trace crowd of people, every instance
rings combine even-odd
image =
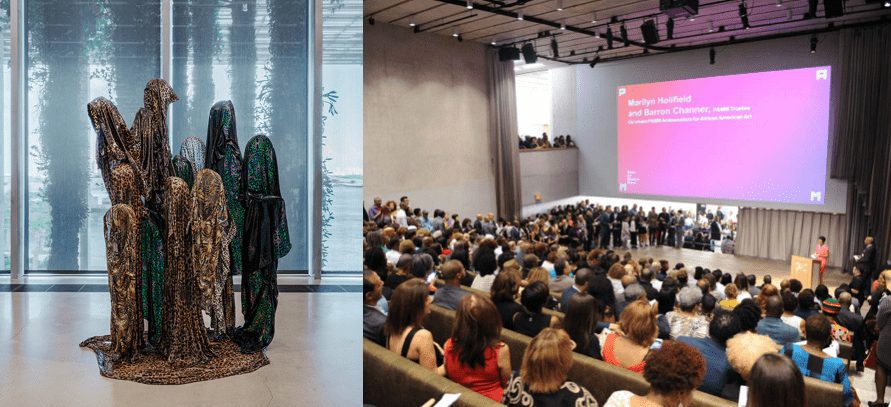
[[[521,150],[532,149],[543,149],[566,148],[573,148],[577,146],[570,135],[560,135],[555,138],[552,144],[547,133],[542,133],[541,137],[535,137],[527,135],[526,137],[519,136],[519,147]]]
[[[600,205],[585,200],[573,205],[554,206],[550,211],[523,219],[510,219],[496,218],[493,213],[477,213],[474,219],[436,209],[431,212],[418,208],[411,208],[409,198],[403,195],[398,202],[391,200],[384,203],[380,197],[374,198],[373,205],[364,212],[365,228],[382,229],[390,226],[396,229],[403,227],[414,232],[423,229],[429,231],[432,237],[447,241],[453,233],[469,234],[474,238],[489,236],[515,242],[543,243],[547,245],[559,244],[570,248],[588,251],[593,248],[610,249],[633,249],[664,245],[703,250],[721,249],[723,253],[734,253],[735,218],[724,213],[720,206],[713,212],[709,210],[698,213],[662,207],[660,211],[653,207],[648,210],[641,205],[622,206]]]
[[[671,406],[688,405],[694,389],[735,401],[744,387],[749,406],[805,406],[804,375],[842,385],[845,405],[852,405],[857,397],[839,353],[842,347],[851,346],[857,370],[875,368],[877,400],[869,406],[883,406],[891,355],[891,270],[881,270],[872,283],[855,267],[851,282],[830,291],[824,284],[810,290],[792,278],[775,283],[769,275],[759,280],[754,274],[732,273],[647,258],[634,258],[631,252],[620,252],[623,244],[602,246],[602,242],[623,242],[605,233],[602,239],[586,239],[588,220],[598,208],[587,204],[561,208],[522,223],[497,221],[490,215],[460,222],[437,209],[429,220],[423,210],[411,210],[406,196],[397,208],[405,213],[404,222],[391,210],[388,221],[380,204],[370,209],[365,227],[364,336],[453,381],[507,405],[598,405],[587,389],[567,379],[574,351],[643,375],[651,387],[646,395],[617,390],[606,402],[607,406],[650,405]],[[432,305],[457,311],[451,338],[441,347],[423,326]],[[504,328],[532,337],[521,366],[510,366],[511,350],[499,339]],[[656,223],[654,244],[667,243],[671,233],[662,233]],[[598,216],[612,213],[605,207]]]

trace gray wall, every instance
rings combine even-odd
[[[364,28],[364,198],[367,206],[375,196],[396,200],[403,195],[410,196],[413,206],[430,209],[437,208],[467,216],[480,212],[488,213],[496,209],[494,170],[489,135],[489,108],[487,84],[486,49],[484,45],[467,41],[459,42],[450,37],[425,33],[414,34],[407,28],[378,23]]]
[[[526,206],[535,204],[534,198],[535,194],[541,195],[542,203],[576,196],[579,192],[578,183],[579,176],[578,148],[539,151],[525,151],[521,150],[519,155],[521,179],[522,205]]]
[[[831,64],[833,75],[830,126],[830,137],[833,137],[834,118],[838,110],[837,97],[842,73],[838,66],[838,36],[834,34],[821,35],[816,55],[809,52],[809,36],[796,37],[716,48],[716,65],[709,65],[708,49],[674,53],[599,64],[593,70],[586,65],[562,68],[552,74],[554,93],[554,134],[572,134],[580,149],[579,190],[581,195],[613,197],[630,197],[618,193],[616,185],[617,174],[616,111],[615,88],[622,85],[805,67]],[[846,187],[844,182],[828,179],[824,206],[773,203],[649,196],[639,196],[644,198],[768,208],[839,213],[845,213]],[[572,109],[576,114],[564,112]]]

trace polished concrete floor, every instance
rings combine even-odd
[[[107,293],[0,292],[0,406],[216,406],[338,406],[361,405],[362,372],[360,295],[352,293],[282,293],[279,297],[275,338],[267,351],[271,364],[251,373],[205,382],[176,386],[154,386],[103,378],[99,374],[94,352],[78,347],[79,342],[91,336],[108,333],[110,304]],[[238,323],[242,322],[239,308]]]

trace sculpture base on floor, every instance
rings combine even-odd
[[[141,353],[128,362],[119,360],[110,352],[111,346],[110,335],[93,337],[81,342],[79,346],[92,349],[96,354],[101,375],[112,379],[127,380],[145,384],[160,384],[171,385],[184,384],[215,379],[252,372],[270,363],[264,352],[259,352],[252,354],[241,354],[238,345],[227,339],[222,341],[211,341],[211,350],[217,355],[212,360],[205,364],[198,365],[185,368],[174,368],[160,355],[150,352]]]

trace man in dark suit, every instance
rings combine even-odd
[[[598,222],[600,243],[599,246],[603,249],[607,249],[609,245],[610,235],[611,222],[612,218],[612,211],[611,207],[607,206],[604,212],[602,212],[598,218]]]
[[[711,243],[711,250],[714,251],[716,244],[722,239],[722,234],[719,217],[714,217],[711,222],[710,229],[710,233],[709,235]]]
[[[588,282],[592,275],[592,270],[588,268],[582,268],[577,270],[575,276],[573,285],[563,291],[560,302],[560,310],[564,312],[567,310],[569,301],[574,294],[582,292],[587,292],[588,288]]]
[[[877,278],[876,267],[875,268],[876,250],[874,244],[874,240],[872,236],[867,236],[864,241],[866,246],[863,251],[859,256],[855,256],[856,265],[861,271],[868,283],[866,287],[871,287],[873,281]]]
[[[384,324],[387,317],[376,305],[382,296],[382,292],[383,282],[377,274],[373,271],[366,269],[363,274],[363,294],[364,298],[363,303],[363,336],[379,344],[384,345]]]

